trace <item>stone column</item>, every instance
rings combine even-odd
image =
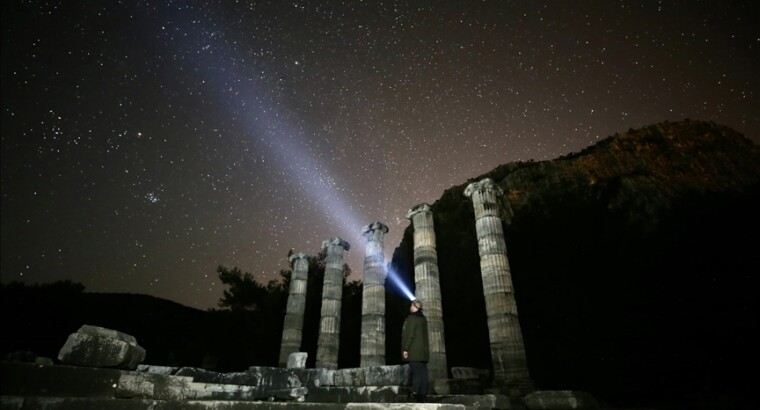
[[[337,369],[338,363],[339,340],[343,281],[343,252],[350,249],[349,243],[337,237],[323,241],[322,247],[327,253],[323,287],[320,328],[316,361],[316,368]]]
[[[291,353],[298,352],[301,346],[306,295],[309,264],[308,257],[305,253],[290,254],[289,261],[293,267],[290,281],[289,294],[284,322],[280,354],[278,363],[280,367],[286,367]]]
[[[366,240],[364,267],[362,305],[361,344],[360,349],[361,358],[360,367],[377,366],[385,366],[385,280],[387,275],[385,266],[384,247],[384,236],[388,231],[388,227],[380,222],[374,222],[362,228],[362,235]]]
[[[428,367],[430,380],[447,379],[448,375],[443,323],[440,284],[436,246],[436,239],[433,222],[433,215],[429,205],[424,203],[415,206],[407,212],[406,217],[412,221],[414,229],[414,265],[416,297],[423,302],[423,311],[428,321],[428,328],[430,352],[430,361]]]
[[[486,306],[495,385],[506,385],[510,395],[520,395],[532,390],[532,382],[529,376],[525,351],[517,310],[501,219],[498,214],[499,208],[498,197],[504,194],[501,188],[488,178],[469,184],[463,193],[473,201],[480,260],[480,265]]]

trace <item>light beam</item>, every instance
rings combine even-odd
[[[410,301],[414,301],[416,298],[411,289],[403,281],[398,274],[392,267],[388,267],[388,274],[387,279],[390,279],[391,281]]]

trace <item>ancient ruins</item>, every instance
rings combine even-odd
[[[503,196],[503,191],[489,179],[469,184],[463,194],[472,199],[474,208],[481,270],[486,307],[495,384],[506,386],[514,397],[523,395],[531,391],[533,386],[529,376],[521,329],[519,324],[517,309],[501,219],[499,215],[499,197]]]
[[[447,379],[448,375],[444,334],[444,328],[441,299],[441,295],[433,216],[430,205],[422,203],[409,210],[406,217],[412,221],[414,230],[413,240],[414,244],[414,271],[416,295],[423,303],[425,307],[425,314],[428,321],[428,328],[430,348],[430,361],[428,365],[429,378],[433,381]]]
[[[300,352],[302,338],[309,264],[309,256],[304,253],[293,254],[288,258],[293,267],[277,369],[255,366],[238,373],[218,373],[202,369],[142,365],[146,354],[133,337],[113,330],[86,325],[70,336],[58,355],[60,366],[44,360],[33,363],[3,363],[0,409],[266,409],[297,408],[320,409],[580,409],[599,408],[596,400],[588,393],[572,391],[535,391],[529,374],[499,210],[503,191],[488,178],[468,185],[463,194],[473,201],[493,370],[447,366],[442,299],[432,210],[428,204],[415,205],[406,215],[414,227],[414,279],[417,298],[423,302],[429,325],[431,395],[428,403],[408,403],[408,365],[385,366],[385,280],[387,276],[383,239],[389,228],[381,222],[370,223],[361,230],[365,241],[360,359],[360,368],[338,369],[343,273],[343,254],[351,245],[337,236],[324,241],[321,247],[327,254],[315,369],[305,369],[306,353]]]

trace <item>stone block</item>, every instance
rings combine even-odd
[[[139,372],[149,373],[163,375],[174,375],[181,368],[177,367],[162,366],[150,365],[144,365],[142,364],[137,367],[136,371]]]
[[[259,379],[258,385],[270,386],[275,389],[285,389],[301,387],[302,386],[301,382],[294,372],[288,369],[270,367],[252,366],[248,369],[247,373],[252,375]]]
[[[409,369],[408,365],[395,365],[393,366],[375,366],[363,368],[366,371],[365,382],[367,386],[399,386],[405,384],[408,378]]]
[[[305,399],[309,403],[349,403],[353,402],[374,403],[395,403],[399,394],[399,387],[384,386],[366,386],[364,387],[331,387],[309,388],[309,392]]]
[[[334,371],[334,382],[336,387],[358,387],[366,385],[365,382],[365,375],[361,368],[348,368],[344,369],[339,369]]]
[[[248,386],[219,384],[197,383],[191,383],[186,399],[193,400],[238,401],[279,400],[303,400],[303,397],[308,393],[308,389],[301,387],[281,389],[272,389],[266,386]]]
[[[508,410],[512,408],[511,403],[508,397],[504,395],[483,394],[485,395],[456,395],[428,396],[431,402],[434,400],[439,403],[459,404],[463,405],[470,410],[476,410],[480,409],[485,410]]]
[[[125,372],[121,373],[114,392],[113,396],[119,398],[138,399],[175,400],[185,400],[190,394],[192,379],[188,377],[171,376],[138,372]]]
[[[334,386],[334,378],[335,370],[331,370],[323,368],[317,368],[313,369],[288,369],[299,378],[303,386],[310,387],[325,387]]]
[[[295,373],[287,369],[270,367],[257,367],[250,367],[248,371],[244,372],[240,372],[220,373],[197,368],[180,368],[175,374],[178,376],[192,377],[193,381],[198,383],[217,384],[235,385],[261,387],[266,387],[273,390],[297,388],[301,386],[301,382]]]
[[[341,369],[335,371],[334,376],[334,383],[336,387],[384,386],[399,386],[405,384],[408,378],[408,365],[396,365],[394,366],[374,366],[357,368]]]
[[[529,394],[524,397],[524,403],[527,408],[531,410],[553,410],[598,409],[599,405],[596,399],[590,393],[577,391],[562,390],[560,391],[536,391]]]
[[[303,369],[306,367],[306,363],[308,356],[308,352],[295,352],[288,355],[287,368],[290,369]]]
[[[59,352],[58,359],[63,363],[80,366],[114,368],[119,368],[133,370],[145,359],[146,351],[138,345],[134,337],[114,330],[88,325],[84,325],[75,333],[70,334],[66,342]]]
[[[348,403],[345,408],[347,410],[463,410],[467,409],[464,405],[456,404],[426,403],[394,403],[390,404],[384,403]]]

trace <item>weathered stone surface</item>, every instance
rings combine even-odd
[[[247,372],[259,378],[259,385],[270,386],[277,389],[284,388],[296,388],[302,386],[301,382],[295,374],[291,370],[278,368],[255,366],[250,366]]]
[[[378,366],[343,369],[339,369],[334,372],[334,385],[338,387],[384,386],[399,386],[405,384],[408,378],[409,370],[408,365],[396,365],[394,366]]]
[[[388,231],[388,227],[383,223],[376,221],[362,228],[362,236],[366,239],[363,284],[362,309],[360,363],[361,367],[385,365],[385,279],[387,275],[385,268],[384,245],[384,236]]]
[[[324,280],[323,285],[321,315],[316,360],[316,367],[331,369],[337,369],[338,360],[341,304],[343,283],[343,253],[351,248],[349,243],[337,237],[323,241],[322,248],[326,251]]]
[[[375,403],[350,403],[344,407],[348,410],[426,410],[465,410],[465,406],[458,404],[423,403],[395,403],[391,404]]]
[[[306,367],[306,363],[308,356],[308,352],[294,352],[289,355],[287,362],[287,369],[303,369]]]
[[[307,254],[303,253],[292,254],[288,259],[293,268],[291,276],[289,291],[289,295],[286,308],[286,315],[284,320],[281,346],[280,350],[279,363],[280,367],[289,366],[290,355],[299,350],[301,344],[306,295],[308,276],[309,258]]]
[[[406,217],[412,221],[414,228],[414,264],[416,297],[422,301],[428,322],[428,327],[430,351],[430,360],[428,364],[429,379],[433,381],[440,379],[446,379],[448,375],[445,345],[445,335],[442,314],[442,307],[439,272],[437,259],[436,240],[432,211],[430,205],[423,203],[415,206],[407,212]]]
[[[134,370],[145,359],[146,353],[144,349],[138,345],[134,337],[117,331],[96,326],[84,325],[77,332],[70,335],[63,347],[59,350],[58,359],[63,363],[80,366],[97,367],[110,367]]]
[[[499,395],[487,394],[485,395],[453,395],[429,396],[431,401],[435,400],[437,403],[460,404],[465,406],[469,410],[475,410],[479,409],[488,410],[492,409],[497,410],[507,410],[512,408],[509,398],[504,395]]]
[[[396,402],[399,394],[399,387],[383,386],[367,386],[363,387],[330,387],[310,388],[309,393],[305,398],[306,402],[323,403],[338,403],[361,402],[390,403]]]
[[[123,341],[127,343],[137,345],[137,341],[135,337],[119,331],[102,327],[90,325],[82,325],[77,333],[88,335],[95,337],[104,337],[117,340]]]
[[[266,386],[247,386],[218,384],[196,383],[192,383],[189,390],[186,395],[186,398],[192,400],[230,400],[235,401],[242,400],[246,401],[261,400],[296,400],[302,398],[308,393],[308,389],[303,387],[280,389],[272,389]]]
[[[308,393],[308,389],[301,387],[274,387],[270,385],[250,385],[195,382],[191,377],[171,376],[165,376],[146,373],[125,372],[120,379],[114,396],[122,398],[152,398],[164,400],[264,400],[268,399],[287,400],[295,400],[301,398]],[[223,374],[215,379],[222,381],[229,380],[240,382],[241,374],[235,374],[230,377],[227,377]]]
[[[293,409],[316,410],[378,410],[382,409],[393,410],[464,410],[464,405],[440,404],[390,403],[386,404],[378,403],[301,403],[279,402],[221,401],[212,400],[208,401],[174,401],[134,400],[91,398],[29,397],[1,397],[0,406],[3,410],[280,410]]]
[[[195,382],[188,377],[113,369],[66,366],[38,366],[28,363],[3,363],[0,375],[0,409],[39,410],[190,410],[280,409],[297,408],[314,410],[371,409],[464,409],[463,403],[473,409],[485,408],[486,403],[492,403],[495,410],[506,408],[498,401],[487,398],[463,399],[429,396],[433,399],[439,399],[437,403],[398,403],[402,388],[397,386],[333,387],[312,388],[298,387],[272,390],[269,386],[253,386],[230,384]],[[312,374],[326,374],[328,370],[267,368],[279,374],[302,372],[313,370]],[[397,371],[408,366],[383,366],[372,369],[382,374]],[[374,372],[364,372],[364,379],[372,380]],[[202,371],[198,375],[213,377],[214,372]],[[253,368],[253,373],[263,373],[263,368]]]
[[[181,367],[174,375],[179,376],[190,377],[195,383],[210,383],[231,384],[255,386],[259,385],[261,383],[261,379],[259,376],[245,372],[221,373],[194,367]]]
[[[182,400],[187,398],[191,389],[192,379],[189,377],[171,376],[155,374],[134,372],[122,372],[113,395],[114,397],[125,398],[146,398],[162,400]]]
[[[181,368],[176,373],[177,376],[181,376],[192,377],[193,381],[199,383],[223,384],[267,387],[275,390],[301,387],[301,383],[297,376],[290,370],[281,368],[265,367],[252,366],[245,372],[220,373],[197,368]]]
[[[30,364],[12,363],[3,363],[1,377],[0,392],[2,396],[36,397],[40,396],[59,397],[142,399],[151,399],[167,401],[178,400],[302,400],[309,390],[304,387],[275,387],[267,384],[253,386],[234,384],[193,382],[193,377],[171,376],[114,369],[92,368],[69,366],[49,366],[41,367]]]
[[[483,180],[469,184],[464,191],[464,195],[471,198],[474,209],[480,259],[481,272],[489,331],[489,337],[494,374],[494,384],[510,386],[510,390],[517,390],[514,395],[521,396],[532,391],[532,382],[529,375],[522,334],[519,324],[510,270],[501,219],[499,215],[500,202],[499,197],[503,196],[503,190],[488,177]]]
[[[150,373],[154,374],[167,375],[174,375],[181,368],[179,367],[158,366],[152,365],[144,365],[142,364],[137,367],[136,371],[139,372]]]
[[[563,410],[586,409],[598,409],[599,405],[596,399],[590,393],[577,391],[563,390],[558,391],[536,391],[529,394],[524,397],[524,403],[529,410]]]
[[[323,368],[317,368],[313,369],[288,369],[299,378],[303,386],[310,387],[321,387],[334,386],[334,374],[337,371]]]

